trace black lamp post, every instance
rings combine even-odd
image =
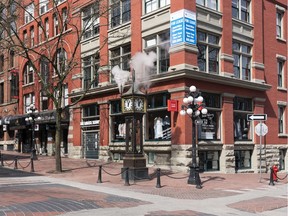
[[[36,148],[35,137],[35,119],[41,119],[41,117],[39,116],[37,117],[38,110],[35,108],[34,104],[31,104],[27,113],[28,113],[28,117],[25,118],[25,120],[26,122],[31,124],[32,139],[31,146],[31,159],[36,160],[37,160]]]
[[[197,154],[196,144],[198,140],[197,135],[196,128],[199,121],[200,123],[201,117],[202,115],[206,115],[208,111],[205,107],[205,103],[202,101],[204,100],[202,96],[201,97],[201,93],[195,86],[191,86],[189,89],[189,93],[187,94],[183,100],[183,103],[182,108],[179,114],[184,116],[184,115],[188,114],[190,117],[192,121],[192,163],[190,166],[190,172],[188,180],[188,184],[191,184],[196,185],[196,188],[200,189],[202,188],[201,184],[201,180],[199,174],[199,167],[197,161]]]

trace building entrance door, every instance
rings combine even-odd
[[[99,132],[85,132],[87,133],[83,133],[83,138],[85,151],[84,152],[84,157],[88,159],[98,159],[99,157],[99,144],[98,146],[99,140]]]

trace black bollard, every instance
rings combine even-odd
[[[30,158],[31,162],[31,172],[35,172],[34,167],[34,162],[33,158]]]
[[[199,167],[195,168],[197,169],[197,174],[195,180],[196,184],[196,188],[199,189],[203,188],[202,187],[202,185],[199,173],[200,172]]]
[[[124,186],[130,186],[129,181],[129,167],[126,167],[125,174],[125,182]]]
[[[4,167],[4,159],[2,155],[1,158],[1,166]]]
[[[99,168],[98,174],[98,178],[97,183],[102,183],[102,165],[100,165]]]
[[[273,171],[274,173],[273,168],[272,166],[270,169],[270,180],[269,185],[273,185],[274,187],[275,183],[274,185],[273,175]]]
[[[161,174],[161,172],[160,168],[157,168],[157,173],[156,171],[157,179],[156,188],[161,188],[160,178]]]
[[[16,157],[14,160],[14,169],[16,169],[17,171],[18,167],[18,159]]]

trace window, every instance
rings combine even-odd
[[[49,21],[47,17],[45,20],[45,39],[48,39],[49,37]]]
[[[67,29],[67,8],[63,8],[62,11],[62,25],[63,31],[66,31]]]
[[[83,85],[85,90],[88,89],[96,87],[98,84],[98,77],[97,72],[99,68],[100,58],[99,59],[99,54],[98,54],[94,56],[90,56],[83,58],[82,63],[83,61]]]
[[[250,150],[236,150],[234,151],[235,159],[235,167],[236,171],[239,169],[250,169],[251,167],[251,159],[252,151]]]
[[[200,169],[201,169],[205,171],[216,171],[220,170],[219,161],[220,155],[220,151],[203,151],[199,150],[199,165]]]
[[[95,2],[95,3],[83,9],[82,14],[83,32],[84,30],[83,39],[86,39],[94,36],[98,34],[99,34],[100,27],[99,22],[99,2]]]
[[[35,97],[34,93],[28,93],[30,94],[26,94],[22,97],[24,97],[24,113],[28,113],[31,104],[35,104]]]
[[[216,10],[218,9],[218,0],[196,0],[196,3],[203,6],[207,7],[211,9]]]
[[[235,96],[233,105],[234,109],[234,117],[233,115],[234,121],[234,139],[235,141],[240,140],[251,140],[251,132],[250,134],[251,128],[250,123],[251,122],[247,121],[247,114],[251,114],[252,112],[252,100],[248,98],[236,97]]]
[[[39,25],[38,28],[38,42],[41,43],[42,43],[43,39],[43,29],[41,25]]]
[[[33,67],[29,64],[27,63],[24,68],[24,75],[23,77],[24,85],[27,84],[33,83],[34,81],[34,71]]]
[[[12,74],[11,72],[10,88],[10,93],[11,99],[17,99],[19,95],[19,76],[18,72],[13,72]]]
[[[208,110],[207,114],[202,116],[203,123],[198,125],[197,127],[198,137],[199,140],[220,140],[221,136],[221,132],[220,125],[221,125],[220,120],[221,113],[220,100],[220,95],[216,94],[202,92],[202,95],[205,101],[206,106]]]
[[[115,101],[111,101],[110,110],[111,114],[110,115],[112,124],[111,133],[111,140],[114,141],[124,141],[126,132],[125,122],[125,118],[122,114],[121,109],[121,100],[117,100]]]
[[[16,26],[16,22],[15,21],[11,21],[10,24],[10,35],[15,34],[17,29]]]
[[[167,140],[171,139],[171,126],[170,113],[167,109],[167,100],[170,99],[170,94],[166,93],[157,93],[159,94],[149,95],[148,98],[148,106],[146,118],[146,135],[145,139],[152,140]]]
[[[240,20],[245,22],[249,22],[250,20],[249,14],[250,12],[250,0],[232,0],[232,17]]]
[[[95,120],[99,120],[100,114],[99,110],[99,106],[96,104],[88,104],[90,105],[85,105],[82,110],[83,110],[82,118],[83,122],[87,122],[86,124],[87,126],[90,125],[94,124],[95,127],[95,123],[92,122]],[[98,128],[99,126],[99,121],[98,123]],[[85,128],[88,129],[90,128]]]
[[[54,36],[58,35],[60,33],[59,30],[59,26],[57,14],[54,14],[53,16],[53,20],[54,24],[53,22],[54,26]]]
[[[131,11],[130,0],[111,0],[111,28],[118,26],[127,22],[130,21],[131,17]]]
[[[28,41],[28,37],[27,30],[24,30],[23,34],[23,38],[24,46],[29,46]]]
[[[130,67],[131,51],[131,44],[127,44],[125,45],[111,49],[110,52],[110,60],[111,68],[112,68],[117,65],[123,70],[130,71]],[[114,82],[114,79],[112,79],[111,82]]]
[[[169,53],[170,41],[170,33],[171,32],[167,31],[151,36],[145,39],[145,52],[148,53],[152,51],[156,53],[157,57],[157,61],[155,63],[155,71],[153,71],[154,74],[158,74],[163,72],[167,72],[169,68],[170,64],[170,57]]]
[[[15,52],[12,50],[10,50],[9,55],[9,64],[10,68],[13,68],[14,67],[15,59]]]
[[[170,5],[170,0],[145,0],[145,12],[146,14],[158,9],[159,8],[161,8],[167,5]]]
[[[287,149],[280,149],[279,152],[280,157],[279,160],[279,170],[285,170],[285,158],[287,151]]]
[[[49,0],[41,0],[39,2],[40,4],[39,9],[39,13],[40,15],[46,12],[47,11],[48,11]]]
[[[54,68],[54,75],[64,74],[63,73],[65,72],[67,61],[66,63],[67,59],[67,54],[65,50],[60,48],[59,50],[58,48],[55,58],[55,62],[56,60],[55,64],[57,65],[57,72]]]
[[[34,42],[35,39],[34,34],[34,27],[31,27],[30,30],[30,44],[32,48],[35,44],[35,40]]]
[[[33,21],[34,15],[34,4],[32,4],[28,5],[25,9],[25,24],[30,22]]]
[[[0,104],[3,104],[4,102],[4,82],[1,82],[0,85]]]
[[[234,63],[233,64],[234,76],[239,79],[246,80],[251,80],[251,56],[250,51],[251,53],[251,47],[247,45],[237,42],[233,42],[232,48],[233,50]]]
[[[282,11],[277,10],[276,15],[276,37],[279,38],[283,38],[283,17],[284,15]]]
[[[203,71],[211,73],[219,73],[219,37],[212,34],[206,33],[200,31],[199,30],[197,34],[198,38],[198,66],[200,71]]]
[[[285,111],[285,106],[278,106],[278,133],[282,134],[285,133],[284,127],[285,127],[284,123],[285,119],[284,113]]]
[[[284,87],[284,76],[283,78],[284,72],[284,68],[283,70],[284,66],[284,62],[283,61],[278,59],[277,62],[277,66],[278,82],[278,87]]]
[[[4,55],[0,55],[0,72],[3,72],[4,70]]]

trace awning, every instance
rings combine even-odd
[[[27,121],[26,123],[25,118],[28,116],[26,115],[14,115],[16,116],[11,116],[9,120],[9,128],[10,130],[14,130],[25,129],[27,124]]]

